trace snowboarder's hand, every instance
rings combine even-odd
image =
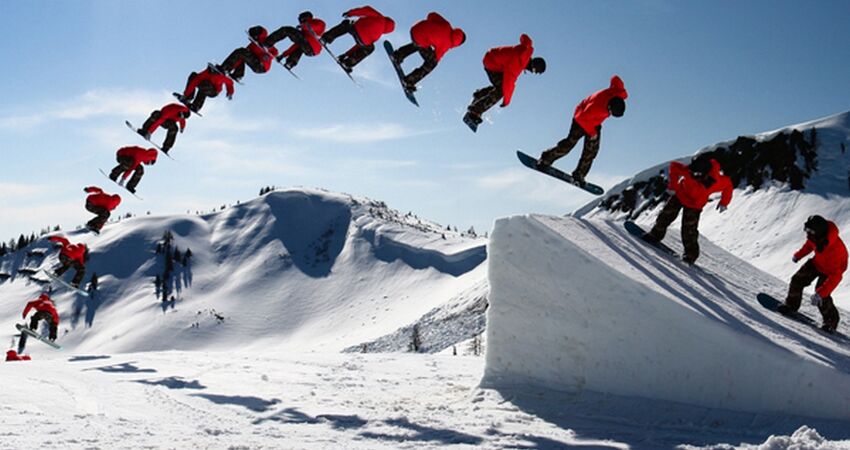
[[[342,12],[342,17],[345,18],[349,18],[350,16],[349,12],[344,12],[343,14]]]
[[[796,256],[792,256],[792,262],[795,263],[796,263],[801,259],[799,258],[795,255]]]
[[[718,203],[717,207],[716,208],[719,213],[722,213],[726,211],[727,210],[727,206],[723,205]]]
[[[229,94],[226,96],[228,100],[232,100],[232,96],[233,98],[232,94]]]
[[[507,104],[503,102],[503,103],[500,104],[500,107],[503,108],[507,106]]]
[[[815,306],[819,306],[822,304],[823,300],[821,296],[817,293],[815,293],[811,296],[810,301],[811,299],[811,304]]]

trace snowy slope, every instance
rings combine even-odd
[[[291,189],[274,192],[211,214],[135,218],[108,225],[100,237],[73,231],[68,238],[85,242],[93,249],[87,273],[97,272],[101,286],[94,300],[86,300],[62,289],[54,296],[61,316],[60,343],[72,352],[119,352],[160,350],[241,349],[264,348],[337,351],[393,333],[454,298],[458,293],[481,283],[485,278],[486,240],[444,231],[441,226],[393,211],[381,202],[317,190]],[[182,252],[189,247],[194,255],[189,267],[175,266],[174,305],[164,304],[157,298],[153,278],[164,270],[164,259],[154,251],[166,230],[172,231],[176,247]],[[0,329],[13,331],[25,303],[37,295],[41,286],[18,274],[13,279],[0,283]],[[43,259],[25,259],[20,253],[0,260],[0,272],[12,272],[21,267],[48,267],[56,262],[55,250]],[[49,248],[43,239],[32,248]],[[30,350],[41,353],[37,343],[30,343]]]
[[[683,403],[711,408],[774,415],[778,417],[803,416],[843,420],[850,434],[850,341],[826,335],[815,329],[764,309],[754,299],[759,291],[778,296],[785,290],[785,283],[755,268],[702,238],[701,270],[689,267],[652,249],[625,231],[620,223],[540,216],[499,219],[492,235],[489,250],[490,307],[488,311],[488,349],[484,385],[500,387],[535,385],[577,393],[589,392]],[[820,318],[813,306],[805,305],[802,312]],[[845,335],[850,329],[845,321],[839,328]],[[675,240],[667,241],[681,251]]]
[[[727,212],[721,215],[714,210],[715,202],[709,203],[703,213],[699,232],[724,249],[787,282],[799,266],[790,261],[792,255],[804,242],[803,224],[809,215],[819,214],[836,223],[847,241],[850,237],[850,163],[850,112],[755,135],[754,139],[761,143],[768,142],[779,134],[799,130],[809,137],[813,128],[817,130],[817,165],[801,190],[792,190],[788,182],[766,181],[758,190],[741,182]],[[613,211],[599,207],[612,196],[620,196],[626,190],[643,181],[647,181],[669,166],[669,162],[665,162],[642,172],[611,189],[604,197],[590,203],[575,213],[577,217],[620,220],[628,216],[637,217],[637,222],[647,227],[652,225],[663,203],[643,210],[649,199],[640,192],[637,196],[637,210],[642,210],[639,215],[629,211]],[[845,277],[834,296],[837,305],[850,310],[850,277]],[[734,141],[727,141],[699,150],[697,154],[730,147]],[[806,163],[799,157],[795,164],[803,169]],[[678,232],[671,229],[670,236],[677,236]],[[683,157],[680,161],[688,162],[691,157]],[[766,152],[777,150],[769,147]],[[678,228],[678,221],[672,226]]]

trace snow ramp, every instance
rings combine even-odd
[[[662,400],[737,411],[777,413],[845,420],[850,419],[850,342],[824,335],[820,331],[762,308],[756,301],[758,291],[783,299],[788,284],[755,268],[701,238],[702,255],[694,269],[650,247],[624,230],[621,222],[589,221],[570,217],[518,216],[497,220],[489,246],[490,307],[488,311],[486,368],[482,386],[501,388],[536,386],[568,392],[585,391]],[[678,230],[671,229],[664,243],[681,250]],[[818,311],[806,302],[801,311],[821,322]],[[846,334],[848,314],[843,311],[839,330]]]

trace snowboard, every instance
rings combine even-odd
[[[193,109],[192,110],[191,104],[183,95],[177,92],[172,92],[172,95],[182,104],[188,108],[191,113],[200,117],[203,117],[203,115]]]
[[[125,120],[126,126],[132,130],[136,134],[144,139],[156,148],[163,154],[170,159],[174,160],[174,158],[169,155],[168,152],[164,151],[161,146],[155,143],[145,136],[138,132],[138,128],[137,128],[129,121]]]
[[[605,192],[602,188],[594,184],[587,182],[583,185],[576,182],[571,175],[565,173],[558,169],[551,166],[545,169],[541,170],[536,167],[537,161],[538,160],[520,151],[517,151],[517,156],[521,163],[527,167],[534,170],[551,176],[595,195],[601,195]]]
[[[53,281],[64,286],[65,287],[74,291],[75,291],[81,295],[88,297],[89,293],[81,289],[75,287],[61,278],[56,276],[52,273],[46,269],[42,269],[42,272],[49,278]]]
[[[220,65],[216,63],[208,62],[207,66],[210,71],[218,74],[223,75],[238,84],[243,85],[241,81],[234,78],[224,71],[219,69]]]
[[[662,242],[657,243],[651,242],[644,240],[644,238],[646,231],[642,229],[639,225],[632,221],[626,221],[624,224],[625,229],[631,234],[639,238],[644,242],[666,253],[667,253],[675,258],[679,258],[677,252]]]
[[[476,132],[477,132],[477,129],[480,124],[473,120],[472,116],[468,113],[463,116],[462,121],[469,127],[471,131]]]
[[[354,79],[349,70],[343,65],[339,59],[328,47],[325,42],[321,40],[321,39],[310,26],[306,26],[307,29],[318,42],[319,42],[326,52],[335,62],[343,71],[354,84],[362,88],[362,86]]]
[[[396,63],[393,57],[394,51],[395,51],[392,45],[389,41],[385,40],[383,43],[384,48],[387,53],[391,63],[396,73],[405,95],[409,101],[413,104],[418,107],[419,105],[417,100],[413,94],[413,92],[407,89],[404,83],[404,74],[402,69],[400,65]]]
[[[22,333],[21,339],[24,339],[23,335],[30,336],[38,340],[55,349],[61,349],[61,346],[60,346],[54,342],[52,342],[47,338],[44,337],[32,330],[30,328],[20,324],[15,324],[16,328]]]
[[[783,302],[765,293],[758,293],[756,297],[757,301],[765,308],[801,323],[814,327],[823,334],[829,336],[837,338],[846,341],[850,340],[847,336],[837,331],[833,333],[828,333],[820,329],[820,325],[817,321],[798,311],[786,314],[780,313],[777,309]]]
[[[98,169],[99,171],[111,181],[117,185],[121,187],[127,192],[131,194],[140,200],[144,200],[141,197],[134,193],[130,191],[124,186],[118,182],[114,180],[112,180],[106,172],[102,169]]]
[[[300,77],[296,74],[289,68],[283,63],[282,63],[270,53],[266,49],[266,47],[261,44],[254,39],[246,29],[246,33],[250,41],[265,51],[266,54],[285,69],[295,78],[300,80]]]

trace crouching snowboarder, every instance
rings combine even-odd
[[[721,192],[721,198],[716,208],[721,213],[726,210],[732,198],[733,188],[731,180],[721,173],[720,165],[716,160],[698,156],[688,166],[675,161],[671,162],[669,170],[668,192],[673,193],[659,214],[653,227],[643,238],[648,242],[657,243],[662,241],[668,228],[682,210],[681,236],[684,249],[683,261],[692,265],[699,256],[698,230],[700,215],[711,194],[717,192]]]
[[[216,98],[226,87],[226,96],[228,100],[232,100],[234,92],[233,80],[223,73],[224,69],[215,67],[211,65],[207,68],[199,73],[193,71],[188,77],[186,86],[182,94],[178,99],[185,105],[194,112],[199,112],[202,108],[205,102],[206,98]]]
[[[40,319],[46,321],[49,325],[49,334],[48,339],[52,342],[56,341],[58,331],[59,315],[51,298],[47,293],[43,293],[35,300],[28,302],[22,314],[22,318],[25,319],[30,310],[34,309],[37,312],[30,318],[29,329],[37,333]],[[19,343],[17,354],[23,353],[26,343],[26,334],[22,333]]]
[[[823,322],[821,329],[832,334],[836,331],[839,320],[839,313],[834,304],[831,294],[840,282],[848,266],[848,253],[845,245],[839,235],[839,230],[835,224],[818,215],[809,217],[804,226],[807,239],[804,245],[792,256],[792,260],[795,264],[814,251],[814,257],[805,262],[801,268],[793,275],[785,302],[776,309],[781,313],[786,314],[797,311],[800,306],[804,288],[817,280],[815,293],[810,298],[813,305],[817,306],[822,316]]]
[[[160,127],[167,129],[167,135],[161,147],[162,151],[167,154],[174,144],[178,130],[182,133],[185,130],[186,120],[190,115],[190,111],[188,107],[182,104],[176,103],[171,103],[158,110],[153,111],[143,125],[137,132],[146,139],[150,141],[152,134]]]
[[[273,46],[283,39],[290,39],[292,45],[280,55],[275,58],[279,62],[286,58],[285,67],[290,70],[296,66],[304,54],[312,57],[320,54],[322,47],[319,41],[325,30],[326,24],[321,19],[315,18],[310,11],[303,11],[298,18],[299,25],[295,27],[289,26],[282,26],[270,34],[267,38],[264,44],[267,48]]]
[[[572,177],[582,185],[600,148],[602,123],[611,115],[618,117],[623,116],[625,109],[625,99],[629,96],[622,81],[616,74],[611,78],[610,86],[591,95],[580,102],[575,109],[571,126],[567,137],[558,142],[556,146],[543,152],[538,161],[538,169],[542,170],[550,166],[558,159],[568,154],[577,143],[579,139],[584,139],[583,150],[576,168],[572,173]]]
[[[84,191],[91,194],[87,196],[85,208],[89,211],[97,215],[96,217],[87,222],[87,228],[95,233],[99,233],[104,225],[110,217],[112,211],[120,204],[121,200],[120,196],[116,194],[112,195],[105,193],[101,188],[94,186],[84,188]]]
[[[265,46],[268,35],[267,30],[261,26],[254,26],[247,31],[252,41],[248,46],[236,49],[225,59],[221,66],[222,70],[226,73],[234,80],[238,82],[243,78],[245,71],[245,65],[249,66],[254,73],[260,74],[268,72],[270,70],[273,59],[278,56],[278,50],[272,46]]]
[[[63,274],[72,267],[76,270],[74,277],[70,283],[73,287],[78,289],[86,273],[85,266],[89,258],[89,251],[85,243],[71,244],[69,240],[60,236],[51,236],[47,239],[52,242],[57,243],[60,248],[59,260],[60,265],[52,270],[57,278],[61,278]]]
[[[123,185],[132,173],[133,175],[124,187],[131,193],[136,193],[136,187],[144,174],[144,169],[142,164],[151,165],[155,164],[157,159],[158,153],[155,148],[146,149],[136,146],[132,146],[119,149],[116,154],[118,164],[110,173],[109,178],[116,182]],[[120,183],[118,177],[123,173]]]
[[[453,27],[448,21],[436,12],[430,12],[425,19],[418,22],[412,26],[410,30],[411,42],[395,50],[392,57],[396,64],[401,65],[407,57],[418,52],[423,60],[422,65],[404,76],[403,82],[405,89],[415,93],[417,84],[435,69],[442,58],[448,51],[461,45],[465,42],[466,36],[462,29]]]
[[[319,40],[326,45],[330,45],[335,39],[345,34],[349,34],[355,39],[355,45],[339,57],[339,62],[347,72],[351,72],[354,67],[373,52],[375,48],[374,43],[380,39],[382,35],[392,33],[395,28],[395,22],[390,18],[385,16],[370,6],[358,7],[343,13],[344,21],[324,33]],[[356,16],[356,20],[349,19]]]

